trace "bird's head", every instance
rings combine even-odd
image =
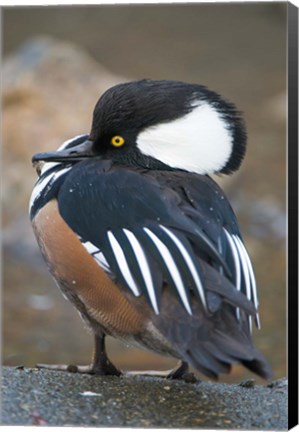
[[[246,147],[246,134],[244,124],[235,106],[204,86],[173,81],[140,80],[117,85],[109,89],[101,96],[94,109],[91,131],[87,140],[83,143],[50,153],[41,153],[34,156],[32,161],[76,162],[85,158],[98,157],[111,160],[115,163],[137,166],[152,169],[177,169],[200,174],[224,173],[228,174],[238,169],[244,156]]]

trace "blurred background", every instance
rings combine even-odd
[[[122,81],[144,78],[181,80],[204,84],[235,103],[244,115],[248,130],[248,152],[240,171],[230,178],[218,177],[237,214],[245,241],[253,262],[259,289],[262,329],[254,332],[254,342],[272,364],[275,379],[286,375],[286,271],[285,267],[286,209],[286,3],[263,3],[166,5],[88,6],[4,8],[3,13],[3,161],[3,284],[2,305],[3,319],[2,354],[3,364],[33,366],[38,362],[84,364],[90,361],[93,340],[74,309],[62,296],[48,273],[35,241],[28,217],[28,201],[37,175],[31,165],[31,156],[36,152],[55,149],[67,138],[89,131],[93,108],[100,94],[110,86]],[[108,352],[116,366],[126,369],[166,369],[175,365],[176,361],[124,346],[113,340],[108,341]],[[230,376],[222,376],[225,382],[237,382],[253,375],[237,365]]]

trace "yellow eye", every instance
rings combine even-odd
[[[125,142],[124,138],[121,136],[114,136],[111,140],[111,144],[116,147],[118,147],[122,146]]]

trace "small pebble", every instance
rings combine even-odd
[[[101,393],[97,393],[90,391],[86,391],[78,393],[83,396],[92,396],[90,397],[96,396],[100,396],[101,398],[102,394]]]
[[[187,383],[194,383],[198,382],[198,381],[194,374],[189,372],[185,372],[187,373],[183,374],[182,379]]]
[[[67,371],[73,373],[77,373],[78,371],[78,367],[75,365],[68,365],[67,367]]]
[[[253,379],[247,379],[249,380],[245,380],[241,382],[240,382],[239,386],[247,388],[251,388],[254,387],[255,383],[255,380]]]
[[[24,370],[24,365],[19,365],[14,368],[17,370]]]

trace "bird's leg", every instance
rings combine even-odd
[[[167,376],[168,379],[179,379],[184,381],[188,383],[193,383],[198,382],[198,380],[195,375],[191,372],[189,372],[189,366],[187,362],[183,361],[181,361],[180,365],[176,368],[171,371]]]
[[[95,342],[92,361],[91,365],[70,365],[60,364],[56,365],[42,364],[37,364],[36,366],[37,368],[54,370],[71,372],[76,373],[83,373],[99,375],[113,375],[120,376],[121,372],[112,364],[108,358],[106,353],[105,342],[105,334],[95,334],[94,337]]]
[[[129,371],[125,372],[126,377],[127,376],[134,376],[139,375],[148,376],[152,376],[169,379],[179,379],[184,380],[187,382],[196,382],[197,380],[193,373],[190,373],[188,363],[184,361],[180,361],[179,366],[173,369],[164,371],[146,370],[148,371]]]
[[[95,345],[94,349],[92,365],[91,364],[92,369],[90,373],[101,375],[113,375],[120,376],[121,372],[112,364],[108,358],[106,353],[105,340],[105,334],[99,335],[95,335]]]
[[[179,364],[179,366],[170,371],[170,372],[167,376],[168,379],[181,379],[183,376],[184,375],[189,372],[189,366],[187,362],[183,361],[182,360]]]

